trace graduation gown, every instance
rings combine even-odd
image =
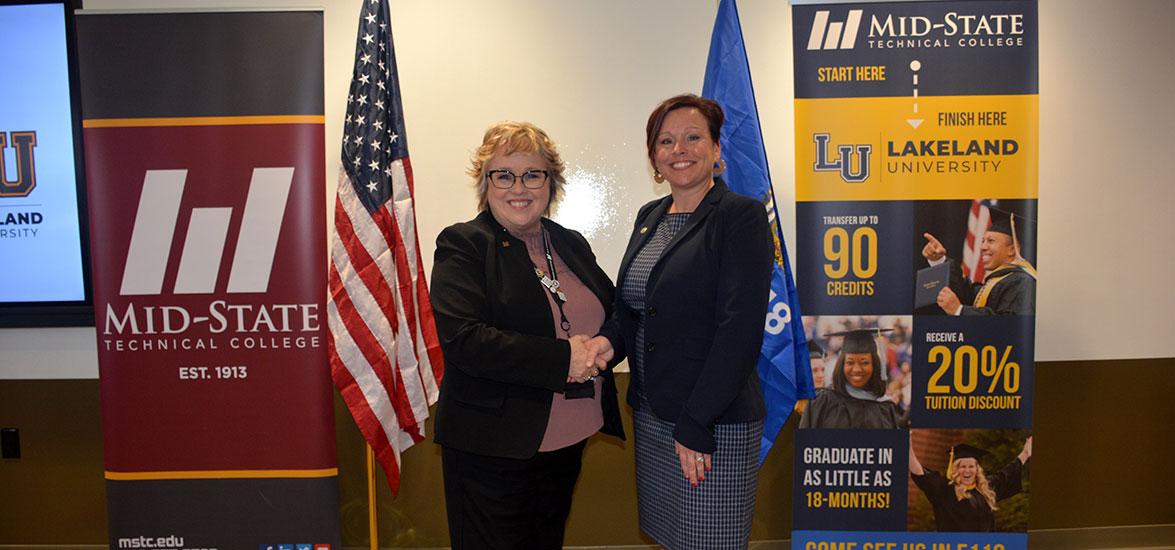
[[[819,388],[816,394],[816,398],[809,402],[800,423],[799,428],[848,429],[896,429],[903,428],[905,424],[900,410],[894,402],[859,399],[830,388]]]
[[[972,315],[976,316],[1012,314],[1021,315],[1035,315],[1036,270],[1026,261],[1018,260],[995,269],[986,275],[983,284],[972,284],[963,278],[960,266],[952,270],[951,285],[963,304],[961,315]],[[957,261],[952,260],[956,267],[960,265]]]
[[[926,495],[934,510],[936,529],[941,532],[990,532],[996,530],[994,512],[980,493],[974,490],[969,491],[967,497],[959,501],[953,487],[940,472],[924,468],[924,475],[912,475],[914,482]],[[993,474],[987,474],[989,485],[995,493],[998,502],[1022,492],[1022,465],[1019,459],[1014,459],[1000,471]]]

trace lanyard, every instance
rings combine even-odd
[[[545,258],[550,276],[545,275],[540,268],[536,266],[534,270],[541,283],[550,293],[558,308],[560,315],[560,326],[568,338],[570,337],[570,332],[571,325],[565,314],[564,305],[567,300],[566,294],[560,289],[560,284],[558,280],[549,242],[547,233],[544,228],[542,235]]]

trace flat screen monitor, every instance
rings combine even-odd
[[[73,21],[74,1],[0,0],[0,36],[5,46],[0,71],[0,221],[0,327],[93,325],[93,312],[89,273],[87,220],[83,176],[80,115]]]

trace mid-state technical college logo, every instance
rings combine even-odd
[[[815,13],[812,27],[807,46],[807,50],[817,50],[854,49],[863,11],[859,9],[849,10],[846,21],[829,23],[830,11],[826,10],[820,10]]]
[[[882,49],[1015,47],[1024,46],[1024,13],[969,14],[951,10],[940,17],[914,15],[871,14],[868,19],[866,37],[861,42],[870,49]],[[850,50],[856,47],[864,13],[861,8],[847,11],[844,21],[831,21],[831,10],[819,10],[815,12],[806,50]]]
[[[319,303],[267,303],[270,279],[294,172],[294,167],[254,168],[228,274],[226,293],[215,293],[234,207],[193,207],[171,293],[164,293],[165,276],[174,265],[171,252],[188,170],[151,170],[146,172],[123,271],[119,296],[144,297],[140,304],[129,301],[117,307],[107,301],[102,328],[107,351],[158,351],[218,349],[224,344],[233,349],[300,349],[320,347]],[[158,304],[160,295],[171,303]]]
[[[870,174],[870,161],[872,150],[872,144],[840,145],[836,146],[838,155],[834,160],[829,160],[828,143],[831,135],[824,133],[813,134],[816,150],[816,158],[813,169],[818,172],[839,172],[841,179],[847,183],[860,183],[866,181]]]
[[[0,197],[24,197],[29,195],[36,186],[36,175],[34,157],[34,149],[36,145],[36,132],[30,131],[6,133],[0,130]],[[15,175],[14,179],[10,179],[10,168],[6,166],[6,153],[5,148],[11,146],[15,151],[15,166],[12,170]]]
[[[120,295],[158,295],[161,291],[188,170],[149,170],[146,174],[121,285]],[[258,168],[254,170],[229,277],[227,293],[266,292],[282,220],[294,171],[292,167]],[[208,294],[215,290],[232,207],[193,208],[173,292],[177,294]]]

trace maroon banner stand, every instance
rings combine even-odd
[[[324,136],[321,15],[321,12],[80,14],[78,26],[86,157],[111,548],[339,548],[337,470],[325,328]]]

